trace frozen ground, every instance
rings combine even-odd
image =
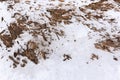
[[[86,7],[85,6],[90,4],[94,2],[99,2],[99,0],[92,1],[88,0],[66,0],[63,2],[58,1],[42,0],[32,0],[26,4],[24,0],[20,0],[22,1],[14,4],[14,1],[10,3],[10,1],[0,2],[0,33],[4,30],[8,30],[8,26],[9,26],[11,22],[15,22],[16,20],[17,19],[10,17],[14,15],[14,13],[18,12],[23,15],[28,15],[30,16],[30,20],[38,21],[42,24],[43,23],[48,23],[49,19],[45,16],[41,17],[38,15],[46,12],[48,16],[52,16],[45,10],[48,9],[57,9],[67,9],[65,10],[73,9],[73,12],[71,20],[73,22],[69,24],[60,23],[57,23],[57,27],[54,27],[59,30],[60,29],[64,31],[65,33],[66,34],[58,39],[54,36],[52,37],[55,39],[49,47],[42,48],[44,49],[48,49],[52,50],[51,54],[50,54],[48,59],[45,60],[41,57],[38,64],[34,64],[32,61],[28,60],[27,64],[24,68],[19,65],[15,68],[11,67],[13,62],[8,58],[9,55],[13,55],[13,53],[22,47],[26,47],[25,46],[24,44],[28,42],[29,40],[34,39],[33,38],[32,34],[31,36],[28,31],[24,31],[24,33],[20,35],[21,36],[14,40],[14,44],[12,47],[8,48],[4,45],[2,40],[0,40],[0,58],[1,56],[0,63],[0,80],[120,80],[120,61],[119,44],[120,42],[119,42],[115,44],[119,46],[113,46],[109,45],[106,42],[107,48],[103,48],[103,47],[96,48],[94,44],[102,40],[114,38],[116,38],[112,35],[117,35],[115,36],[119,37],[120,32],[120,8],[119,3],[116,2],[112,0],[107,1],[103,1],[103,3],[108,3],[112,5],[113,7],[103,5],[98,7],[97,8],[98,4],[94,6],[96,6],[96,10],[90,8],[90,6]],[[71,57],[69,60],[67,59],[63,61],[65,57],[63,56],[64,54],[68,55]],[[13,5],[13,9],[7,10],[8,5]],[[98,8],[107,9],[103,6],[107,7],[111,7],[106,10],[105,11]],[[20,47],[17,43],[18,40],[21,45]],[[35,39],[37,43],[40,39],[38,38],[37,37],[38,40]],[[57,5],[62,4],[62,7]],[[81,7],[84,10],[80,10]],[[20,58],[24,58],[21,55]],[[32,6],[31,10],[29,8]],[[6,33],[7,34],[10,32]],[[1,38],[1,33],[0,36]],[[117,49],[115,48],[118,47]]]

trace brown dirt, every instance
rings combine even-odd
[[[111,9],[115,7],[111,4],[109,3],[104,3],[104,1],[98,1],[100,2],[92,3],[90,4],[85,7],[93,10],[97,10],[106,11]]]
[[[13,40],[10,35],[3,34],[5,35],[0,35],[0,38],[3,42],[6,47],[12,47],[13,43],[14,45]]]
[[[27,49],[23,49],[21,53],[21,50],[19,50],[16,52],[14,52],[14,55],[10,57],[9,58],[14,62],[12,63],[17,65],[16,66],[16,68],[18,64],[16,64],[15,60],[19,63],[21,64],[20,65],[22,66],[20,67],[25,67],[27,63],[27,60],[23,59],[22,61],[23,63],[20,63],[20,61],[20,57],[26,58],[33,62],[33,63],[38,64],[39,61],[38,60],[37,53],[36,55],[35,50],[37,47],[36,43],[34,42],[29,41],[27,44]],[[12,66],[14,67],[14,65]],[[12,57],[12,58],[11,59],[11,57]]]
[[[101,41],[97,43],[95,43],[95,48],[103,50],[110,52],[111,52],[111,49],[109,48],[113,48],[115,50],[120,48],[120,37],[114,37],[116,38],[112,38]]]
[[[120,0],[114,0],[115,2],[120,3]]]
[[[21,24],[26,21],[25,20],[25,19],[22,18],[21,20],[19,19],[17,19],[17,22],[10,23],[10,26],[8,26],[8,30],[10,34],[5,34],[4,32],[6,31],[2,31],[0,34],[0,38],[6,46],[7,48],[8,46],[8,48],[13,46],[14,45],[13,41],[17,39],[16,38],[20,37],[20,34],[22,34],[24,30],[27,30],[26,26]]]
[[[70,21],[72,17],[73,16],[69,13],[73,10],[58,9],[49,9],[46,11],[50,12],[51,17],[48,19],[51,21],[50,24],[55,25],[58,23],[56,22],[61,23],[62,21],[66,24],[68,24],[72,22]],[[67,15],[66,16],[66,14],[67,14]]]
[[[63,57],[64,57],[63,61],[69,60],[73,58],[69,55],[68,54],[64,54]]]
[[[118,61],[118,58],[114,57],[113,56],[113,60]]]
[[[95,54],[92,54],[90,59],[92,60],[96,60],[94,59],[98,60],[99,58],[99,56]]]

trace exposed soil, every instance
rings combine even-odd
[[[95,47],[98,49],[106,50],[107,51],[111,52],[111,48],[113,48],[115,50],[120,49],[120,37],[114,37],[116,38],[112,38],[101,41],[97,43],[95,43]]]
[[[92,54],[90,59],[93,60],[98,60],[99,58],[99,56],[95,54]]]
[[[51,22],[50,22],[53,26],[53,24],[56,25],[58,21],[58,23],[65,22],[63,23],[68,24],[72,22],[70,21],[72,17],[73,16],[69,13],[73,10],[69,9],[71,10],[59,9],[49,9],[46,11],[50,12],[51,17],[49,18]]]
[[[113,0],[116,2],[120,3],[120,0]]]
[[[64,57],[63,61],[69,60],[72,59],[71,55],[65,54],[62,56]]]
[[[101,1],[87,5],[86,8],[92,9],[93,10],[97,10],[106,11],[111,9],[115,7],[113,5],[109,3],[105,3],[105,0],[103,0]]]

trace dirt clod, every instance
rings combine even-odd
[[[92,60],[96,60],[94,59],[98,60],[99,59],[98,55],[94,54],[92,54],[90,59]]]
[[[73,58],[69,55],[68,54],[64,54],[63,57],[64,57],[63,61],[69,60]]]

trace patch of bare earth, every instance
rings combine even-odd
[[[101,0],[101,1],[87,5],[86,8],[92,9],[93,10],[97,10],[106,11],[111,9],[114,8],[113,4],[112,4],[105,2],[107,0]]]
[[[72,17],[71,11],[72,13],[72,9],[67,10],[63,9],[49,9],[46,11],[50,12],[51,17],[49,17],[50,23],[50,24],[55,25],[58,23],[61,23],[62,22],[66,24],[73,23],[70,21]]]
[[[99,56],[95,54],[92,54],[90,59],[93,60],[98,60],[99,58]]]
[[[120,49],[120,37],[114,37],[116,38],[111,38],[100,41],[94,44],[95,46],[95,48],[99,49],[110,52]],[[112,48],[114,49],[111,49]]]

